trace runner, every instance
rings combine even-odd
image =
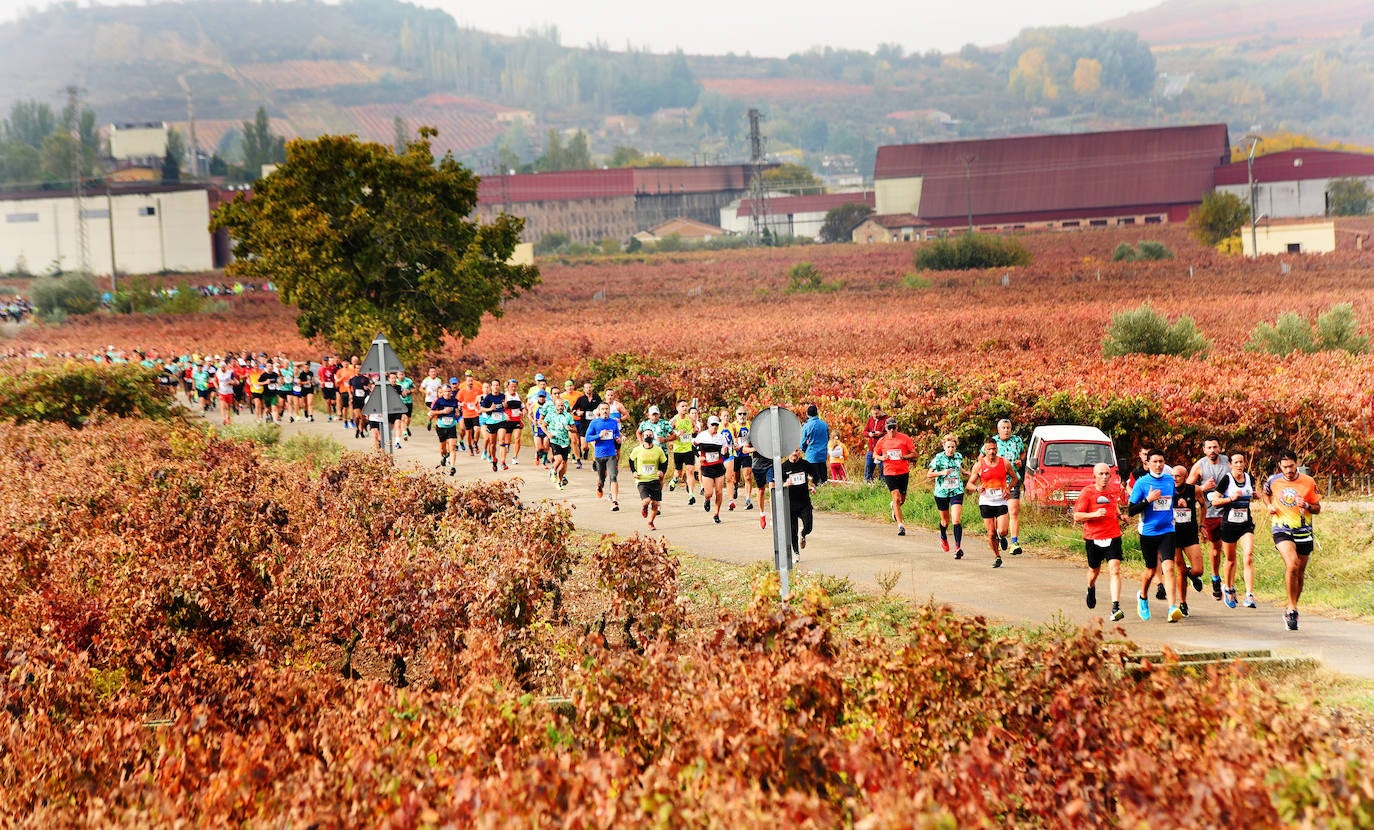
[[[221,363],[216,373],[216,381],[222,425],[229,425],[231,421],[231,413],[234,407],[234,375],[232,370],[227,364]]]
[[[264,424],[265,410],[265,382],[263,378],[267,368],[255,360],[247,376],[247,382],[253,415],[257,424]]]
[[[1194,485],[1206,506],[1200,535],[1207,540],[1210,548],[1211,580],[1213,598],[1218,601],[1222,600],[1221,560],[1223,551],[1220,530],[1224,509],[1213,505],[1207,500],[1210,493],[1214,491],[1221,480],[1229,471],[1229,464],[1221,455],[1220,440],[1214,437],[1207,437],[1203,443],[1203,457],[1194,464],[1185,482]]]
[[[524,424],[524,402],[519,394],[517,380],[513,378],[507,381],[504,399],[505,421],[504,425],[505,435],[501,445],[503,470],[505,468],[508,454],[510,465],[518,465]]]
[[[480,403],[481,416],[484,420],[484,458],[490,461],[493,471],[498,471],[502,462],[498,460],[498,445],[505,442],[505,396],[500,391],[499,381],[491,381],[483,385],[485,391]]]
[[[917,460],[915,444],[909,436],[898,431],[897,420],[889,417],[884,423],[885,435],[873,444],[875,455],[881,462],[881,470],[886,489],[890,492],[892,516],[897,525],[897,536],[906,536],[902,509],[905,502],[909,484],[910,463]]]
[[[1284,449],[1279,456],[1279,472],[1269,477],[1264,484],[1262,495],[1271,517],[1271,534],[1276,547],[1284,560],[1287,603],[1284,619],[1286,628],[1291,631],[1298,630],[1298,603],[1305,584],[1305,572],[1315,543],[1312,516],[1321,512],[1321,496],[1312,477],[1299,472],[1296,453]]]
[[[1168,622],[1177,622],[1183,615],[1173,598],[1175,545],[1174,524],[1174,480],[1171,474],[1166,474],[1163,452],[1150,448],[1146,452],[1146,473],[1136,480],[1130,493],[1128,514],[1139,517],[1140,544],[1145,567],[1138,597],[1138,614],[1141,620],[1149,620],[1151,616],[1147,597],[1150,585],[1158,569],[1169,601]]]
[[[1226,564],[1223,591],[1225,604],[1230,608],[1237,607],[1235,581],[1238,547],[1243,556],[1243,575],[1247,592],[1243,605],[1248,608],[1256,608],[1257,604],[1253,593],[1254,578],[1253,539],[1254,525],[1250,510],[1250,504],[1256,494],[1255,482],[1247,471],[1247,458],[1245,453],[1237,451],[1230,454],[1230,471],[1219,481],[1216,489],[1209,494],[1210,504],[1224,509],[1220,532]]]
[[[326,408],[327,422],[333,422],[338,409],[336,382],[336,368],[330,355],[324,355],[317,376]]]
[[[577,460],[577,466],[581,468],[581,449],[582,437],[580,433],[580,416],[575,410],[575,404],[580,396],[573,379],[567,379],[564,385],[564,390],[561,396],[565,401],[566,405],[565,409],[574,420],[574,427],[570,435],[570,448],[573,458]]]
[[[1111,482],[1111,467],[1104,462],[1093,466],[1094,483],[1083,489],[1071,512],[1071,520],[1083,523],[1083,535],[1089,570],[1085,602],[1089,609],[1096,608],[1096,594],[1095,585],[1103,561],[1108,562],[1110,595],[1112,603],[1110,621],[1120,621],[1125,617],[1120,605],[1122,585],[1121,567],[1122,553],[1122,517],[1119,509],[1125,499],[1124,492],[1118,484]]]
[[[962,473],[963,456],[957,451],[958,440],[956,435],[948,434],[943,437],[943,451],[935,455],[928,465],[927,478],[934,480],[934,499],[940,518],[939,532],[942,550],[949,552],[948,533],[952,526],[955,546],[954,559],[958,560],[963,558],[962,542],[963,530],[961,519],[964,488]]]
[[[666,455],[669,451],[672,439],[672,428],[670,423],[661,416],[661,411],[658,406],[654,405],[649,408],[646,419],[640,422],[637,431],[641,436],[646,429],[653,433],[655,445],[663,448]]]
[[[456,447],[459,404],[448,385],[442,383],[436,390],[436,398],[429,408],[430,416],[440,446],[441,458],[437,468],[449,467],[449,476],[456,476]],[[452,457],[453,465],[449,466]]]
[[[582,393],[578,396],[573,405],[573,415],[578,427],[578,443],[580,447],[580,451],[575,457],[577,469],[581,469],[588,455],[588,442],[587,437],[591,419],[595,416],[602,401],[589,380],[582,384]]]
[[[485,390],[476,383],[472,370],[466,370],[461,384],[455,391],[451,390],[450,394],[458,401],[460,417],[458,449],[474,457],[479,453],[478,446],[484,435],[481,422],[481,400]]]
[[[752,438],[748,438],[741,448],[747,453],[750,460],[750,472],[753,483],[758,493],[758,506],[760,511],[759,524],[761,529],[767,529],[767,512],[766,503],[768,491],[768,485],[774,482],[774,473],[773,460],[764,454],[752,444]]]
[[[597,499],[603,498],[608,478],[611,492],[612,512],[619,512],[618,496],[617,463],[619,446],[622,439],[619,421],[610,417],[609,405],[602,401],[594,412],[595,417],[588,422],[587,434],[592,444],[593,454],[593,466],[597,476]]]
[[[1015,556],[1021,555],[1023,551],[1019,543],[1019,521],[1021,497],[1019,478],[1022,472],[1026,445],[1021,437],[1012,433],[1012,422],[1008,419],[1002,419],[998,421],[996,439],[998,450],[998,455],[1006,459],[1012,473],[1006,484],[1006,501],[1008,509],[1008,534],[1010,538],[1010,555]],[[1019,480],[1013,482],[1013,476]]]
[[[362,438],[364,433],[364,405],[373,386],[372,382],[368,376],[360,372],[354,372],[347,381],[350,392],[350,412],[356,438]]]
[[[640,430],[640,443],[629,452],[629,464],[636,477],[638,494],[641,500],[641,515],[648,520],[648,530],[655,530],[655,520],[659,513],[659,508],[662,498],[662,486],[668,465],[668,457],[658,442],[658,435],[653,427]]]
[[[548,437],[543,420],[545,409],[548,405],[548,393],[542,389],[535,394],[533,405],[528,407],[528,411],[532,412],[534,443],[536,454],[536,463],[541,469],[550,466]]]
[[[407,374],[403,368],[396,376],[394,383],[400,394],[400,398],[404,408],[399,422],[402,432],[402,437],[407,441],[411,436],[410,426],[413,413],[413,392],[415,383]],[[401,449],[401,443],[397,440],[395,449]]]
[[[355,429],[354,414],[352,410],[353,401],[351,381],[356,372],[350,363],[343,362],[336,366],[335,381],[339,391],[338,396],[339,400],[340,414],[346,429]]]
[[[793,564],[801,560],[801,551],[806,548],[806,538],[813,531],[814,513],[810,495],[811,488],[809,478],[811,467],[805,459],[802,449],[798,447],[782,463],[783,484],[788,500],[789,509],[788,513],[790,548]]]
[[[669,485],[670,492],[677,488],[679,481],[683,482],[689,497],[687,504],[690,506],[696,504],[696,497],[692,490],[692,476],[695,468],[696,458],[693,448],[693,439],[698,433],[687,402],[680,399],[677,403],[678,416],[673,419],[671,426],[673,441],[672,448],[673,454],[674,476]]]
[[[1007,537],[1008,515],[1007,490],[1008,482],[1015,480],[1016,474],[1008,460],[998,454],[997,438],[991,437],[985,441],[982,455],[976,460],[970,473],[969,486],[979,492],[979,509],[987,530],[989,546],[994,557],[993,568],[1000,568],[1003,564],[1001,552],[1007,550]]]
[[[1186,482],[1188,469],[1182,466],[1175,466],[1172,471],[1175,485],[1173,508],[1176,550],[1183,556],[1176,557],[1177,583],[1175,587],[1179,610],[1184,618],[1190,615],[1187,601],[1189,581],[1194,591],[1201,592],[1203,567],[1201,549],[1199,544],[1198,499],[1196,487]]]
[[[848,457],[846,449],[838,434],[832,433],[828,448],[829,478],[836,481],[847,482],[846,462]]]
[[[568,482],[566,475],[568,458],[571,450],[571,436],[576,434],[574,423],[564,397],[559,396],[554,398],[552,404],[546,404],[543,414],[543,426],[548,435],[549,449],[551,460],[551,477],[559,490],[563,490]]]
[[[440,387],[444,385],[443,381],[438,372],[438,367],[430,366],[427,371],[426,375],[419,383],[426,411],[432,411],[434,402],[438,397]],[[432,431],[433,427],[432,420],[426,419],[426,431]]]
[[[298,411],[302,418],[314,422],[313,404],[315,396],[316,386],[315,373],[311,371],[309,363],[302,363],[299,367],[296,374],[296,382],[292,389]]]
[[[700,462],[699,469],[703,479],[704,501],[704,509],[710,513],[712,509],[712,499],[716,500],[713,520],[717,525],[721,523],[720,514],[723,498],[723,480],[726,470],[730,448],[728,438],[720,430],[721,423],[719,418],[713,415],[708,418],[706,430],[699,433],[693,440],[693,449]]]
[[[740,480],[744,482],[746,493],[744,509],[750,511],[753,507],[752,497],[754,486],[751,463],[751,454],[743,448],[749,445],[749,428],[748,411],[742,405],[736,408],[733,421],[728,422],[726,429],[732,436],[736,450],[732,455],[730,474],[728,478],[731,490],[729,509],[733,511],[736,505]]]

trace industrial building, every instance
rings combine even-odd
[[[872,190],[800,195],[771,195],[762,200],[748,198],[735,201],[720,210],[720,226],[733,233],[746,234],[754,231],[756,220],[760,229],[767,228],[774,236],[818,239],[827,214],[832,209],[849,204],[860,204],[872,208],[876,201]]]
[[[886,146],[878,148],[874,173],[875,206],[878,216],[910,214],[927,224],[926,235],[971,226],[979,230],[1052,229],[1164,223],[1184,220],[1212,188],[1215,170],[1229,163],[1231,149],[1226,124],[1212,124],[1060,135],[1043,135]]]
[[[217,266],[214,244],[208,226],[212,200],[218,198],[206,185],[134,185],[76,196],[70,191],[47,191],[0,193],[0,272],[42,273],[54,270],[75,271],[83,268],[95,274],[149,274],[165,272],[206,272]]]
[[[572,242],[594,244],[603,239],[627,240],[640,231],[661,225],[671,219],[686,218],[714,226],[721,218],[721,208],[747,194],[755,170],[752,164],[688,167],[619,168],[487,176],[480,183],[477,214],[483,222],[491,222],[500,212],[520,216],[526,220],[523,240],[536,243],[553,231],[567,234]]]
[[[1330,185],[1333,180],[1344,178],[1361,179],[1374,191],[1374,155],[1339,151],[1299,148],[1256,157],[1253,164],[1256,216],[1278,219],[1327,216],[1330,212]],[[1242,161],[1216,168],[1214,179],[1216,190],[1233,194],[1248,202],[1251,172],[1247,164]]]

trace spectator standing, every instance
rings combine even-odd
[[[864,484],[872,483],[879,472],[875,472],[879,461],[874,452],[874,444],[884,435],[887,416],[883,414],[882,406],[878,404],[872,404],[870,414],[864,428],[867,448],[864,471]]]
[[[809,470],[814,487],[823,484],[828,478],[828,450],[830,431],[828,424],[819,416],[818,407],[814,404],[809,404],[806,409],[807,419],[802,425],[800,446],[806,462],[810,466]]]

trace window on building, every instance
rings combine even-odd
[[[1145,224],[1161,224],[1163,221],[1163,217],[1159,215],[1154,215],[1150,216],[1146,216],[1144,219]]]
[[[1091,228],[1092,227],[1107,227],[1108,223],[1107,219],[1098,219],[1096,220],[1090,220],[1089,224]]]
[[[1301,243],[1289,243],[1285,246],[1288,253],[1301,253]]]
[[[15,213],[6,215],[6,223],[20,223],[39,222],[38,213]]]
[[[142,206],[137,209],[137,215],[142,216],[156,216],[156,206]]]
[[[1118,224],[1123,225],[1135,225],[1135,217],[1126,217],[1118,220]]]
[[[109,218],[109,210],[104,208],[98,209],[82,209],[81,214],[82,218],[87,219],[105,219]]]
[[[1080,222],[1076,220],[1068,221],[1062,222],[1061,227],[1066,228],[1076,228],[1080,226]]]

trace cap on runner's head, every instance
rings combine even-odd
[[[467,377],[471,377],[475,376],[472,370],[469,369],[465,371],[464,376]]]
[[[450,377],[449,379],[449,383],[451,384],[455,384],[459,383],[459,379],[456,377]]]
[[[661,414],[661,410],[657,405],[649,407],[648,414],[652,415],[655,414]]]
[[[575,385],[575,381],[571,379],[565,380],[565,388],[573,388]]]
[[[708,426],[716,426],[720,425],[720,421],[718,417],[712,416],[707,420]]]
[[[897,421],[892,418],[888,418],[885,422],[885,429],[892,430],[897,429]]]
[[[534,378],[536,382],[541,381],[545,381],[546,379],[542,373],[537,373]]]
[[[516,384],[518,383],[516,379],[512,378],[511,378],[506,382],[509,384]]]
[[[541,391],[537,393],[537,398],[540,399],[547,399],[547,394],[543,391]]]

